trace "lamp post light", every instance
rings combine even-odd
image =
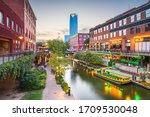
[[[22,40],[23,38],[23,36],[19,36],[19,39]]]

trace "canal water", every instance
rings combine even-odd
[[[71,88],[71,92],[76,100],[150,100],[150,91],[141,87],[138,86],[131,83],[132,84],[123,85],[119,85],[113,84],[100,78],[98,78],[92,75],[87,69],[81,68],[69,68],[71,69],[67,69],[65,72],[64,78],[65,80]]]

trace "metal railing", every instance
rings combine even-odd
[[[20,52],[18,53],[3,54],[0,54],[0,64],[4,64],[5,63],[16,59],[25,55],[27,52]]]

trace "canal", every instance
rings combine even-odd
[[[94,76],[88,71],[83,68],[69,68],[71,69],[67,69],[65,72],[64,78],[68,84],[71,88],[71,92],[76,100],[150,100],[150,91],[148,90],[133,84],[121,85],[119,85],[113,84],[100,78],[98,78]]]

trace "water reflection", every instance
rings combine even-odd
[[[79,68],[74,70],[72,69],[66,70],[65,73],[64,79],[65,79],[71,88],[71,91],[75,98],[75,99],[84,100],[88,99],[89,100],[137,100],[146,99],[150,99],[150,91],[140,87],[132,84],[124,85],[116,85],[91,75],[93,75],[93,73],[91,70],[90,72],[86,69]]]

